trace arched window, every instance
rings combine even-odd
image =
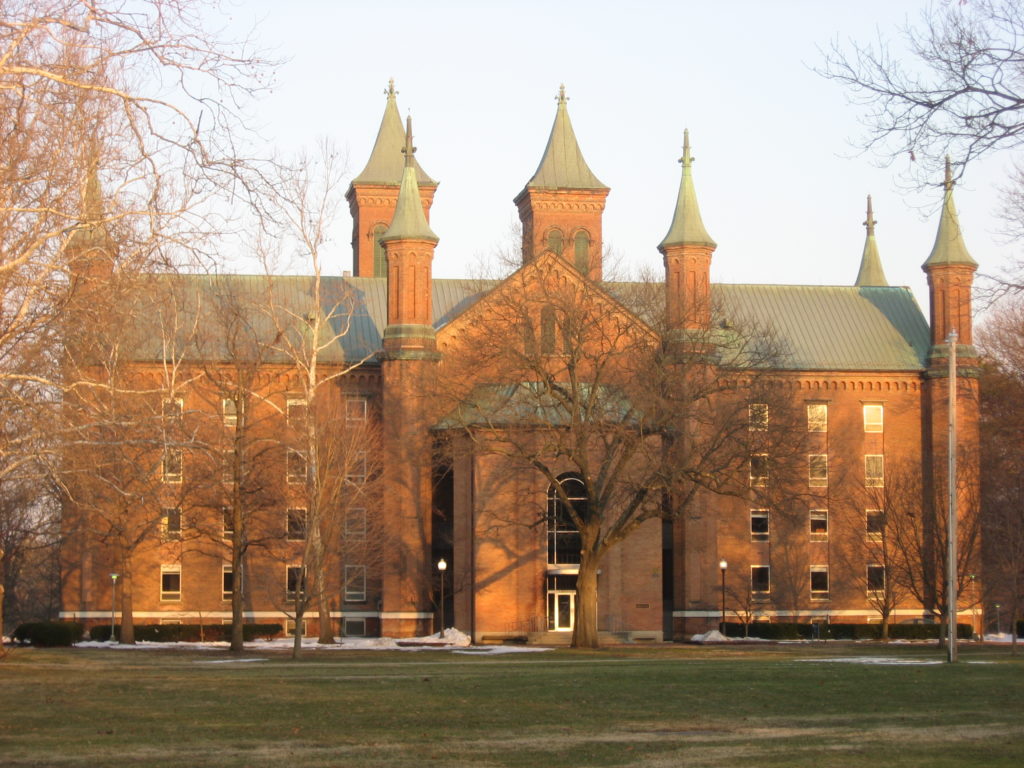
[[[563,251],[563,236],[561,230],[554,228],[547,233],[547,249],[558,255],[561,255]]]
[[[583,274],[587,274],[589,270],[589,265],[590,261],[589,257],[590,239],[586,231],[581,230],[576,233],[574,240],[574,260],[576,268]]]
[[[556,324],[556,318],[555,309],[550,306],[545,306],[541,311],[541,352],[544,354],[555,354]]]
[[[579,519],[585,519],[588,512],[588,500],[583,481],[578,475],[570,473],[559,477],[557,481],[569,503],[569,508],[555,486],[549,487],[547,497],[548,565],[578,565],[580,561],[581,540],[578,528],[574,522],[569,511],[570,506]]]
[[[387,277],[387,271],[386,252],[381,240],[387,229],[382,223],[374,227],[372,234],[373,244],[373,277]]]

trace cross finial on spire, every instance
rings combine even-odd
[[[691,153],[688,128],[684,130],[683,156],[677,161],[685,168],[691,168],[693,160]]]
[[[876,222],[873,217],[872,200],[871,195],[867,195],[867,211],[866,220],[862,223],[867,229],[867,236],[874,236],[874,229]]]
[[[402,151],[405,156],[405,167],[413,167],[413,156],[416,151],[416,147],[412,143],[413,138],[411,118],[411,114],[407,115],[406,136],[406,141]]]
[[[565,93],[565,87],[564,83],[559,85],[559,93],[556,99],[559,105],[565,105],[569,99]]]
[[[388,83],[388,87],[385,93],[389,100],[393,100],[397,96],[398,92],[394,89],[394,78],[390,78]]]
[[[948,154],[945,159],[945,168],[944,189],[949,192],[953,186],[953,179],[951,158]]]

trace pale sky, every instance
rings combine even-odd
[[[260,106],[261,133],[286,154],[328,136],[346,153],[351,176],[366,164],[383,112],[388,79],[394,77],[402,116],[412,113],[419,163],[439,184],[430,223],[440,239],[434,262],[435,277],[469,276],[477,262],[506,243],[516,214],[512,199],[536,171],[551,127],[559,83],[565,83],[573,126],[589,167],[611,189],[604,215],[604,241],[628,264],[662,268],[657,245],[668,230],[677,191],[683,128],[690,128],[696,186],[705,226],[718,245],[711,265],[715,282],[848,285],[854,282],[863,245],[866,194],[873,194],[879,250],[890,285],[910,285],[927,313],[926,279],[921,269],[935,238],[940,191],[909,193],[897,178],[910,159],[885,169],[850,144],[859,135],[858,112],[840,86],[812,72],[831,40],[898,39],[897,27],[918,17],[923,0],[796,1],[660,2],[434,0],[425,1],[238,0],[232,22],[241,25],[259,20],[257,40],[288,61],[280,71],[276,89]],[[998,237],[996,185],[1001,183],[1010,159],[1005,155],[969,169],[955,194],[966,242],[982,273],[997,271],[1013,252]],[[333,272],[351,269],[351,221],[344,205],[330,250]]]

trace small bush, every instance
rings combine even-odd
[[[874,623],[870,624],[840,623],[820,623],[819,634],[815,635],[815,624],[808,623],[776,622],[778,623],[754,622],[749,625],[749,637],[773,640],[808,639],[814,638],[844,640],[876,640],[881,638],[881,625]],[[937,624],[889,624],[889,639],[938,639],[945,625]],[[728,622],[725,628],[727,637],[743,637],[743,623]],[[972,626],[967,624],[957,624],[957,639],[970,639],[973,635]]]
[[[83,628],[80,623],[43,621],[23,623],[16,628],[12,637],[18,643],[44,647],[70,646],[79,641],[83,636]]]
[[[190,624],[140,624],[133,627],[136,641],[159,642],[198,642],[202,640],[209,642],[230,640],[231,625],[213,624],[208,625]],[[243,627],[243,637],[247,642],[259,638],[269,638],[279,635],[282,631],[282,625],[275,623],[245,623]],[[110,639],[110,625],[100,625],[90,628],[90,639],[104,642]],[[120,625],[115,627],[115,637],[120,638]]]

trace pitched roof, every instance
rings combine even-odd
[[[866,237],[859,270],[854,286],[887,286],[888,284],[884,274],[875,238],[874,229],[876,222],[873,217],[871,195],[867,196],[867,215],[864,224],[866,228]]]
[[[688,130],[684,130],[683,156],[679,160],[682,166],[681,180],[675,208],[669,231],[658,247],[663,251],[666,247],[678,245],[705,245],[713,248],[717,245],[706,230],[700,213],[692,177],[692,168],[693,158],[691,157]]]
[[[351,184],[376,184],[397,186],[401,183],[404,172],[404,156],[401,151],[406,142],[406,132],[399,113],[393,79],[386,90],[387,102],[376,140],[369,159],[363,170],[352,180]],[[430,178],[414,159],[418,184],[428,186],[437,186],[437,182]]]
[[[953,186],[951,162],[947,156],[946,161],[943,205],[938,230],[933,248],[927,260],[922,266],[926,268],[942,264],[961,264],[977,267],[977,263],[968,252],[963,238],[953,197]]]
[[[555,119],[542,159],[534,175],[526,185],[526,188],[578,189],[608,189],[592,172],[584,159],[576,138],[567,109],[567,100],[563,84],[560,88]]]

